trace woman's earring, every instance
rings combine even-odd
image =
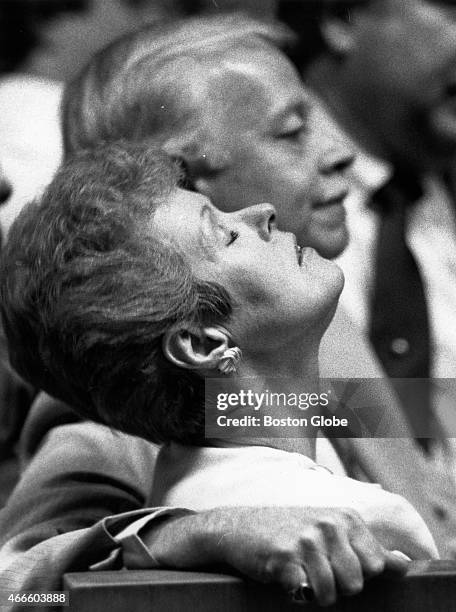
[[[226,375],[236,372],[238,365],[242,358],[242,350],[238,347],[233,347],[225,350],[222,355],[219,362],[218,367],[219,371]]]

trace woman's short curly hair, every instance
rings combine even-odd
[[[214,324],[228,320],[232,309],[229,295],[221,286],[196,280],[182,253],[153,234],[153,211],[171,197],[181,178],[178,166],[164,154],[148,145],[117,143],[80,152],[64,164],[41,199],[25,208],[13,225],[3,256],[1,270],[1,308],[13,366],[27,380],[73,406],[81,415],[156,442],[172,440],[196,444],[204,433],[204,381],[192,373],[178,368],[167,361],[162,352],[162,336],[169,328],[181,322]]]

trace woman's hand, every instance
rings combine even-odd
[[[322,605],[329,605],[335,602],[338,594],[352,595],[361,591],[365,580],[386,570],[399,574],[405,574],[408,562],[383,548],[357,513],[349,509],[331,508],[270,507],[258,508],[245,507],[241,508],[230,507],[217,509],[170,520],[146,533],[141,532],[141,537],[155,557],[164,566],[189,569],[212,563],[225,563],[257,581],[279,583],[287,592],[292,593],[303,583],[308,583],[314,592],[316,601]]]

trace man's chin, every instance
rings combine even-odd
[[[349,234],[345,225],[337,229],[325,230],[327,229],[319,229],[318,235],[316,232],[313,240],[311,240],[309,245],[316,249],[321,256],[327,259],[334,259],[341,255],[347,246],[349,241]]]

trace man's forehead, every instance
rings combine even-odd
[[[260,47],[243,54],[238,48],[224,55],[207,77],[207,94],[210,98],[213,106],[225,115],[230,115],[234,113],[238,121],[257,119],[259,110],[264,113],[264,119],[271,118],[285,111],[287,107],[298,104],[305,99],[306,94],[300,79],[294,68],[283,53],[273,48]]]

